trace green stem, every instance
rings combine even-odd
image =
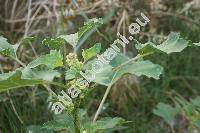
[[[108,87],[107,88],[105,93],[99,106],[95,114],[93,121],[96,121],[103,107],[103,103],[104,104],[107,97],[112,87],[114,81],[118,80],[116,78],[115,80],[115,75],[114,75]],[[135,57],[131,59],[126,62],[123,63],[117,67],[113,69],[113,71],[117,71],[118,70],[125,65],[129,64],[129,63],[139,59],[148,55],[154,54],[152,53],[154,52],[150,52],[142,55],[138,55]]]
[[[63,60],[64,68],[63,73],[65,73],[65,71],[67,68],[66,58],[67,52],[66,46],[64,44],[62,52],[63,56]],[[66,82],[65,78],[65,74],[62,74],[62,78],[61,76],[63,84],[67,83]]]
[[[72,113],[73,115],[74,131],[76,133],[80,133],[79,127],[78,114],[77,108],[76,105]]]
[[[104,104],[107,97],[111,89],[112,85],[110,84],[106,90],[106,91],[99,106],[94,117],[93,122],[96,121],[103,107],[103,103]]]
[[[99,106],[95,114],[93,121],[94,123],[96,121],[103,107],[103,103],[104,104],[107,97],[111,89],[113,84],[113,80],[115,79],[116,73],[115,73],[110,83],[107,88],[105,93]]]
[[[63,63],[65,67],[66,69],[67,67],[66,58],[67,54],[67,50],[65,44],[63,47]]]

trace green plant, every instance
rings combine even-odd
[[[174,98],[175,106],[175,107],[170,106],[172,105],[161,103],[159,103],[153,111],[154,114],[163,118],[167,123],[170,127],[173,133],[175,132],[174,128],[178,125],[179,122],[181,122],[178,117],[181,117],[184,121],[186,124],[187,125],[185,131],[188,132],[193,133],[196,129],[196,131],[198,130],[199,132],[200,124],[199,126],[200,118],[200,97],[196,97],[195,99],[190,99],[190,101],[188,101],[182,97],[180,96]],[[181,128],[180,126],[179,128]]]
[[[64,35],[54,38],[50,38],[44,39],[43,44],[51,49],[49,54],[43,55],[29,63],[27,65],[17,58],[17,48],[21,46],[18,44],[14,45],[9,44],[5,38],[0,37],[0,53],[13,59],[19,63],[22,67],[8,73],[4,73],[0,75],[0,92],[27,86],[37,85],[41,84],[55,97],[50,101],[57,101],[57,95],[50,89],[49,85],[53,86],[54,88],[63,90],[68,89],[71,85],[75,85],[80,91],[80,95],[65,107],[65,111],[63,114],[55,116],[54,120],[46,123],[43,128],[50,130],[64,130],[68,132],[73,132],[77,133],[81,132],[85,133],[90,132],[101,132],[109,129],[124,129],[124,127],[116,127],[125,122],[122,118],[105,118],[97,120],[110,90],[113,84],[125,74],[133,74],[139,76],[143,75],[151,78],[158,79],[162,73],[163,67],[159,65],[155,64],[148,60],[144,60],[145,57],[154,54],[159,53],[172,54],[170,53],[180,52],[188,46],[199,46],[199,43],[192,43],[180,37],[179,33],[170,33],[166,41],[159,45],[156,45],[150,41],[144,44],[137,42],[136,47],[138,51],[138,55],[131,59],[127,56],[123,54],[119,54],[108,64],[104,64],[101,71],[95,75],[95,78],[93,82],[107,86],[107,88],[99,107],[94,117],[93,121],[87,119],[85,113],[79,109],[80,105],[84,98],[90,91],[92,87],[83,88],[76,84],[78,79],[81,78],[80,71],[90,68],[92,63],[97,60],[93,58],[101,51],[101,45],[96,43],[93,47],[82,51],[83,60],[78,59],[78,56],[74,53],[67,54],[65,44],[70,44],[75,52],[80,39],[84,36],[84,34],[94,29],[103,23],[101,19],[90,19],[76,34]],[[26,38],[20,43],[25,46],[26,42],[32,41],[32,38]],[[34,127],[28,127],[32,129]],[[36,129],[41,127],[35,127]]]

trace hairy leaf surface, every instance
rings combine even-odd
[[[23,79],[22,77],[22,73],[20,71],[16,71],[16,73],[15,73],[7,79],[5,80],[1,80],[0,83],[0,92],[3,91],[5,91],[9,89],[18,88],[26,86],[32,86],[37,84],[41,84],[44,82],[41,80],[27,79]]]
[[[89,19],[88,22],[84,23],[84,26],[80,28],[78,32],[73,34],[67,35],[62,35],[58,37],[62,38],[71,45],[72,45],[74,49],[78,43],[79,39],[85,34],[93,29],[98,27],[99,25],[103,24],[103,20],[102,19],[92,18],[94,19]]]
[[[82,55],[84,59],[84,61],[86,61],[90,59],[100,53],[101,49],[101,45],[102,44],[98,43],[96,44],[92,47],[88,49],[84,50],[83,49]]]
[[[29,68],[19,68],[15,71],[14,71],[7,73],[0,74],[0,83],[3,82],[7,84],[7,86],[4,85],[6,84],[1,84],[0,87],[0,91],[4,91],[8,89],[12,89],[22,87],[35,85],[40,84],[46,81],[54,81],[52,80],[56,77],[60,77],[62,75],[55,70],[46,70],[34,71]],[[34,81],[30,84],[22,81]],[[17,78],[13,78],[16,74],[19,75]],[[16,82],[16,84],[13,83]],[[39,82],[34,82],[37,81]],[[11,79],[13,80],[10,80]],[[2,89],[4,90],[1,90]]]
[[[150,61],[135,61],[137,62],[132,62],[127,64],[122,67],[116,72],[114,77],[116,78],[114,79],[117,79],[123,75],[123,74],[127,73],[134,74],[138,76],[140,76],[144,75],[150,78],[159,79],[159,76],[162,74],[163,68],[162,66],[155,64],[154,64]]]
[[[78,36],[79,39],[86,33],[91,30],[98,27],[99,25],[103,24],[103,20],[101,18],[97,19],[98,18],[92,18],[94,19],[89,19],[88,21],[84,23],[84,26],[79,29]]]
[[[95,122],[90,122],[86,123],[84,127],[85,127],[86,130],[93,133],[94,132],[96,132],[106,130],[112,129],[121,124],[124,122],[124,119],[116,117],[114,118],[106,117],[108,118],[103,118],[99,120],[98,120]]]
[[[28,126],[27,128],[27,132],[30,133],[54,133],[53,130],[44,129],[42,126]]]
[[[65,42],[63,38],[45,38],[42,42],[42,44],[47,46],[51,49],[55,49],[59,50],[61,47],[62,46],[66,43]]]
[[[63,62],[62,61],[63,59],[59,51],[53,50],[52,51],[51,49],[50,54],[43,55],[31,62],[26,66],[29,68],[34,68],[40,65],[45,65],[50,68],[53,69],[60,66],[63,66]]]
[[[58,37],[62,38],[68,43],[75,48],[78,42],[79,38],[78,37],[78,33],[74,33],[76,34],[64,35],[62,35]]]
[[[74,69],[71,68],[65,72],[65,79],[68,80],[74,79],[77,73],[78,72]]]
[[[142,44],[138,43],[136,46],[137,50],[138,49],[141,54],[144,54],[150,52],[155,52],[155,51],[159,52],[163,52],[168,54],[176,52],[180,52],[188,46],[189,43],[190,42],[180,37],[180,34],[172,32],[173,33],[170,33],[166,41],[165,40],[162,44],[158,45],[155,45],[155,44],[151,42],[146,42],[148,43]]]
[[[108,85],[112,82],[113,82],[112,84],[118,80],[119,78],[125,74],[134,74],[138,76],[142,76],[142,75],[146,76],[150,78],[151,77],[155,79],[159,79],[159,76],[162,74],[163,68],[162,66],[155,64],[149,61],[134,61],[124,65],[115,71],[113,70],[117,67],[123,63],[129,60],[129,58],[128,57],[121,54],[119,54],[114,60],[110,62],[110,65],[104,65],[99,73],[96,73],[94,82],[96,82],[103,85]]]

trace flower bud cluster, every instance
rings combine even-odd
[[[54,109],[55,114],[60,114],[65,108],[66,106],[68,111],[72,111],[74,108],[74,104],[73,99],[77,98],[81,92],[80,98],[83,98],[85,95],[86,90],[85,88],[89,86],[88,82],[82,78],[77,78],[80,76],[76,75],[74,79],[69,82],[68,85],[71,86],[66,92],[62,90],[61,93],[61,95],[58,95],[58,101],[53,104],[52,109],[53,111]],[[79,61],[76,54],[72,53],[71,53],[66,56],[66,62],[68,65],[70,70],[72,70],[76,73],[80,75],[79,73],[82,69],[83,65],[83,63]]]
[[[76,54],[74,53],[69,53],[66,57],[66,62],[70,68],[72,68],[78,71],[80,71],[82,69],[83,65],[83,63],[79,61]]]

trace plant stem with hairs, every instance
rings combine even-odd
[[[78,114],[78,110],[76,109],[78,109],[76,105],[72,113],[73,118],[74,130],[75,133],[80,133],[79,125]]]

